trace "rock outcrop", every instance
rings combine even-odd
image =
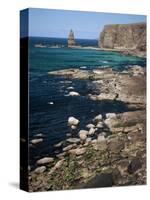
[[[72,31],[71,29],[68,37],[68,47],[70,47],[75,46],[75,42],[73,29]]]
[[[43,163],[42,161],[42,166],[37,168],[33,171],[30,172],[29,188],[30,192],[37,191],[55,190],[84,188],[107,187],[116,186],[137,185],[146,184],[146,140],[145,111],[131,111],[133,112],[118,113],[120,114],[111,113],[107,113],[103,118],[105,125],[110,127],[111,134],[105,137],[99,129],[98,133],[94,133],[97,139],[87,138],[88,140],[83,140],[77,144],[72,144],[64,148],[65,154],[63,152],[61,156],[54,158],[53,162]],[[89,131],[81,130],[80,132],[86,135]],[[109,123],[105,122],[109,119]],[[113,122],[114,118],[116,123]],[[77,140],[79,138],[73,138]]]
[[[143,55],[146,51],[146,24],[144,23],[135,23],[133,24],[119,24],[105,25],[103,30],[100,35],[99,42],[99,46],[100,48],[117,49],[126,50],[125,53],[127,54],[131,52],[136,53],[135,51],[139,52],[143,52]]]
[[[146,68],[135,65],[125,67],[123,71],[116,71],[111,68],[105,68],[93,70],[69,69],[49,72],[49,75],[52,75],[65,77],[69,80],[78,79],[83,81],[87,80],[87,83],[91,82],[96,94],[85,93],[86,97],[92,101],[98,101],[102,103],[106,100],[112,105],[120,103],[123,109],[118,114],[117,110],[112,112],[108,110],[106,113],[97,113],[89,120],[84,122],[83,128],[79,126],[82,124],[82,116],[78,119],[72,116],[66,119],[66,126],[68,125],[71,132],[66,134],[66,139],[54,145],[57,151],[55,156],[42,158],[36,162],[37,167],[34,171],[30,170],[29,187],[30,192],[35,191],[59,190],[66,189],[88,188],[117,186],[136,185],[146,184]],[[77,98],[81,98],[84,96],[80,96]]]

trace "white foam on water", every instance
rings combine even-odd
[[[55,103],[53,102],[48,102],[49,105],[53,105]]]
[[[88,67],[86,66],[81,66],[80,69],[86,69]]]

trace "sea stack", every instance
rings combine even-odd
[[[69,33],[68,40],[68,47],[76,46],[75,45],[74,33],[72,29],[71,29]]]

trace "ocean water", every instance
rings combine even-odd
[[[79,129],[84,129],[86,124],[92,121],[90,120],[99,113],[104,114],[108,112],[115,112],[117,113],[127,111],[127,107],[121,102],[113,102],[109,101],[95,102],[88,99],[87,94],[91,93],[96,95],[97,92],[90,81],[76,80],[67,80],[66,78],[48,75],[49,70],[50,71],[71,68],[85,68],[90,70],[96,68],[106,67],[110,66],[117,70],[122,70],[129,65],[139,65],[144,67],[146,64],[146,59],[129,56],[125,56],[115,52],[106,52],[84,49],[68,49],[66,46],[67,39],[51,38],[30,38],[29,41],[29,139],[31,140],[37,138],[36,134],[42,133],[45,137],[43,142],[29,148],[30,165],[35,167],[35,161],[40,158],[46,156],[53,156],[63,150],[61,149],[54,149],[53,145],[67,138],[66,134],[72,132],[67,125],[68,116],[73,116],[79,119],[80,121]],[[77,43],[83,46],[97,46],[97,40],[77,40]],[[80,97],[73,97],[67,96],[69,91],[68,87],[74,87],[74,90],[80,93]],[[36,48],[37,43],[46,46],[43,48]],[[51,48],[55,45],[60,45],[64,48]],[[76,137],[78,130],[72,133]]]

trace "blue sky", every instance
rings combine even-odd
[[[145,22],[146,20],[146,16],[142,15],[119,14],[108,13],[88,12],[74,11],[58,10],[46,9],[30,8],[29,11],[29,36],[53,37],[67,38],[70,29],[74,30],[75,38],[96,39],[97,39],[105,24],[124,24],[141,22]],[[26,36],[26,33],[22,31],[22,36]]]

